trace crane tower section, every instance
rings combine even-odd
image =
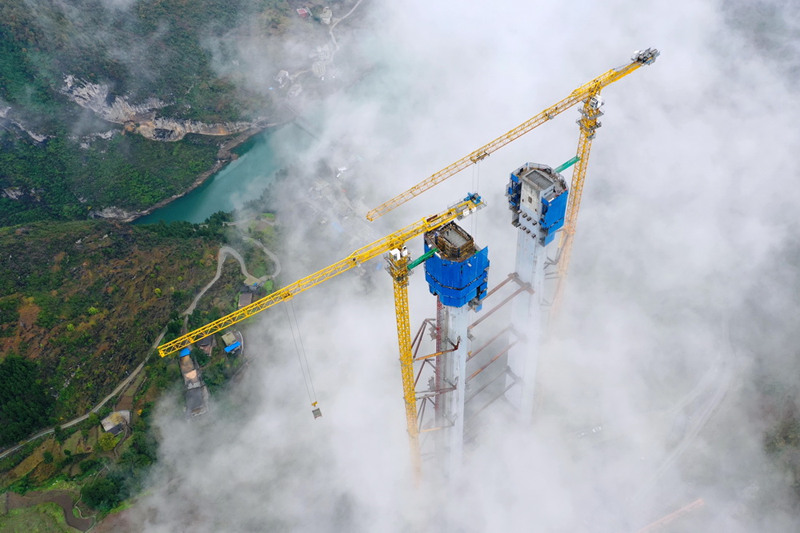
[[[463,453],[466,392],[468,380],[466,370],[469,348],[469,309],[480,310],[482,300],[486,294],[489,263],[487,247],[480,249],[469,234],[455,223],[451,223],[425,233],[424,244],[426,255],[431,254],[425,263],[425,277],[431,293],[437,296],[437,345],[442,350],[436,360],[433,382],[433,388],[436,394],[435,409],[435,426],[438,430],[434,439],[437,457],[441,460],[445,476],[450,477],[456,476],[462,463]]]
[[[512,307],[512,328],[517,341],[510,344],[508,355],[507,399],[518,409],[522,422],[528,422],[532,416],[538,356],[549,301],[545,294],[545,266],[548,260],[547,253],[557,231],[564,226],[568,195],[566,181],[557,171],[548,166],[534,163],[527,163],[511,173],[506,192],[512,216],[512,225],[518,229],[515,271],[517,282],[528,289],[514,299]]]

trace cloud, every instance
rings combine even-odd
[[[350,273],[311,290],[294,301],[324,418],[313,421],[283,309],[270,309],[247,334],[252,365],[243,381],[215,398],[215,412],[195,425],[180,421],[180,399],[164,400],[158,419],[163,442],[152,491],[131,514],[144,530],[398,531],[407,529],[472,531],[637,530],[701,497],[705,505],[675,522],[678,530],[796,530],[789,489],[763,452],[763,433],[769,421],[758,416],[760,389],[752,383],[752,370],[779,380],[783,361],[772,348],[793,354],[785,321],[767,331],[752,328],[761,315],[797,316],[797,303],[784,295],[786,279],[796,279],[796,255],[790,254],[799,200],[791,148],[798,145],[797,104],[784,73],[764,58],[749,34],[731,28],[728,4],[656,2],[648,5],[614,2],[527,3],[506,1],[493,6],[418,2],[367,4],[357,26],[361,40],[339,53],[374,58],[379,67],[357,84],[310,108],[307,117],[318,129],[319,144],[298,166],[302,169],[277,192],[285,235],[286,282],[345,256],[354,246],[446,207],[475,185],[491,205],[463,225],[491,250],[490,285],[500,282],[513,267],[514,237],[502,195],[507,173],[526,160],[555,165],[572,157],[577,142],[576,111],[569,112],[370,226],[353,222],[354,240],[318,224],[322,210],[342,220],[333,201],[316,212],[307,207],[318,158],[336,167],[346,154],[362,158],[342,182],[357,209],[373,207],[531,116],[610,67],[626,63],[633,50],[655,45],[663,52],[656,63],[605,89],[606,112],[592,150],[563,316],[540,355],[540,407],[533,427],[518,427],[502,406],[482,416],[479,436],[469,449],[461,476],[441,484],[436,462],[427,462],[428,481],[416,488],[409,470],[389,278],[377,270],[370,285]],[[433,303],[419,274],[411,280],[412,323],[434,314]],[[239,49],[258,65],[256,51],[245,42]],[[770,351],[759,351],[760,340],[771,338]],[[602,425],[598,438],[580,434]]]

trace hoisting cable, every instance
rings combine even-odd
[[[470,190],[476,191],[480,191],[480,161],[473,165],[472,189]],[[478,221],[478,217],[473,215],[471,222],[471,234],[474,241],[477,241]]]
[[[321,412],[317,405],[318,403],[308,361],[295,311],[293,306],[293,302],[289,301],[286,310],[298,360],[300,366],[308,396],[312,406],[312,413],[315,419],[321,417]]]

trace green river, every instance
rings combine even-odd
[[[167,205],[135,221],[136,225],[180,220],[198,223],[203,221],[210,215],[218,211],[231,211],[241,207],[248,201],[259,197],[266,187],[272,182],[277,171],[288,164],[301,158],[313,140],[310,134],[293,123],[268,130],[253,137],[232,151],[240,157],[228,164],[221,170],[207,179],[201,186]]]
[[[218,211],[228,212],[241,207],[248,201],[259,197],[267,186],[272,182],[277,171],[291,164],[303,160],[314,141],[314,133],[322,129],[327,117],[323,101],[311,106],[294,122],[268,130],[251,138],[247,142],[233,150],[239,157],[225,166],[222,170],[207,179],[201,186],[169,204],[133,222],[137,224],[177,221],[202,222],[209,216]],[[376,68],[367,71],[354,83],[343,90],[343,95],[356,101],[374,101],[381,96],[392,95],[396,98],[402,98],[402,89],[391,80],[386,80],[383,72]],[[395,108],[389,108],[386,114],[399,113]]]

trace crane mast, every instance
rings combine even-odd
[[[413,363],[414,359],[412,348],[408,299],[408,278],[410,258],[408,252],[404,249],[387,257],[389,272],[393,279],[394,298],[402,382],[409,443],[413,469],[418,477],[421,472],[421,459],[419,439],[419,427],[417,421],[417,413]]]
[[[577,88],[568,96],[499,137],[482,146],[455,162],[433,174],[404,192],[385,202],[368,212],[366,218],[372,221],[415,197],[472,165],[477,163],[491,154],[582,101],[586,101],[599,94],[603,88],[630,74],[642,66],[651,64],[659,54],[658,50],[649,48],[643,51],[637,51],[629,64],[610,70]]]
[[[582,195],[592,143],[596,130],[602,125],[597,119],[604,114],[601,110],[603,103],[599,94],[604,86],[598,85],[595,90],[588,94],[580,111],[582,116],[577,122],[580,127],[580,133],[577,151],[578,161],[574,168],[571,181],[569,201],[565,218],[564,227],[560,237],[559,246],[558,269],[557,281],[550,314],[556,315],[560,307],[563,295],[567,273],[571,258],[572,249]],[[633,58],[634,62],[640,65],[647,65],[652,64],[660,53],[655,49],[649,49],[635,53]]]
[[[629,64],[608,71],[575,89],[566,97],[506,133],[475,150],[400,194],[368,212],[366,218],[372,221],[490,155],[501,148],[581,102],[580,135],[576,155],[577,164],[573,172],[568,198],[564,181],[557,173],[567,166],[555,169],[528,163],[513,174],[508,193],[516,227],[521,229],[517,254],[517,271],[530,271],[524,281],[538,292],[537,305],[527,299],[521,310],[548,305],[543,299],[544,247],[551,242],[562,223],[557,259],[558,276],[550,313],[555,312],[561,301],[568,269],[591,145],[602,114],[600,94],[603,88],[630,74],[642,66],[652,64],[659,54],[658,50],[650,48],[635,53]],[[466,316],[464,305],[468,300],[478,308],[485,288],[485,272],[489,260],[482,262],[476,279],[460,285],[478,287],[478,293],[457,298],[450,293],[452,286],[438,282],[452,276],[445,267],[459,264],[456,260],[438,258],[439,248],[429,247],[426,234],[426,254],[413,262],[404,244],[415,237],[442,229],[447,224],[470,214],[485,205],[479,195],[471,194],[441,213],[420,220],[355,251],[346,257],[217,320],[159,346],[159,354],[163,357],[255,315],[380,255],[385,256],[393,283],[400,365],[410,450],[414,470],[419,475],[421,471],[420,444],[408,302],[408,278],[411,268],[432,257],[437,258],[429,269],[426,262],[426,276],[437,299],[450,298],[453,316]],[[524,207],[517,195],[519,186],[531,187],[530,183],[520,185],[533,170],[551,174],[554,190],[541,190],[539,196],[548,193],[541,210],[536,202]],[[527,385],[518,403],[526,411],[530,406],[535,378],[535,355],[509,353],[509,361],[518,367],[520,377],[527,373]],[[461,373],[453,379],[460,394],[454,413],[463,417],[463,394],[467,379],[463,374],[464,354],[450,356]],[[456,415],[451,450],[454,457],[460,457],[458,440],[463,429]],[[462,328],[452,326],[460,338],[468,338],[469,330],[465,321]],[[474,268],[472,259],[482,259],[476,248],[467,265]],[[558,210],[564,216],[556,221],[550,220]],[[457,349],[461,343],[450,341]],[[525,195],[529,204],[533,196]],[[433,355],[442,355],[450,352],[442,351]],[[521,330],[530,322],[522,322]],[[519,311],[520,317],[530,315]],[[561,202],[556,210],[554,201]]]
[[[355,251],[343,259],[299,280],[215,321],[183,335],[158,347],[159,356],[163,357],[187,347],[193,343],[266,310],[363,263],[384,254],[388,254],[389,271],[393,278],[395,306],[402,379],[408,432],[414,470],[419,472],[420,468],[416,399],[414,384],[408,300],[407,292],[410,257],[405,245],[411,239],[469,215],[485,205],[479,194],[469,194],[466,198],[440,213],[420,220]]]
[[[570,262],[582,194],[592,142],[596,130],[601,124],[597,119],[604,113],[601,111],[602,103],[598,92],[587,98],[581,110],[582,117],[577,121],[580,127],[580,133],[577,151],[578,160],[573,171],[571,182],[569,199],[566,212],[564,225],[559,240],[559,251],[557,265],[557,279],[550,312],[552,317],[557,315],[562,301],[568,267]]]

